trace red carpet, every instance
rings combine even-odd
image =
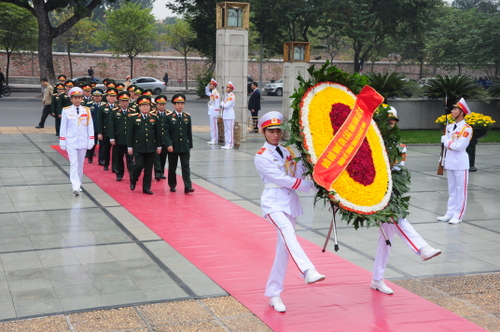
[[[274,255],[276,236],[274,227],[264,219],[196,185],[194,194],[184,195],[182,179],[178,179],[178,192],[170,193],[165,179],[159,182],[153,181],[152,190],[155,194],[151,196],[142,193],[142,179],[138,181],[136,191],[130,191],[128,180],[116,182],[114,173],[103,171],[101,166],[86,163],[84,167],[85,174],[117,201],[224,289],[249,309],[275,331],[325,332],[332,331],[402,331],[406,332],[467,331],[486,331],[474,324],[388,281],[388,286],[394,289],[396,295],[389,296],[370,289],[371,273],[330,252],[322,253],[320,247],[304,239],[298,239],[319,271],[327,276],[326,281],[311,285],[306,285],[296,268],[290,264],[282,298],[287,307],[287,312],[283,314],[277,313],[267,304],[264,289]],[[144,201],[152,208],[144,210]],[[53,148],[65,155],[57,146]]]

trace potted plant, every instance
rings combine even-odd
[[[494,123],[497,123],[491,117],[480,113],[472,112],[466,115],[465,118],[466,123],[470,125],[473,129],[473,134],[471,140],[467,149],[469,156],[469,161],[470,167],[469,171],[477,171],[477,168],[475,168],[475,158],[476,146],[479,140],[486,136]],[[455,122],[450,113],[447,115],[443,115],[437,118],[435,121],[440,127],[442,130],[446,125],[446,123],[450,124]]]

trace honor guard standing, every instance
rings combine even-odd
[[[82,106],[83,92],[80,88],[76,87],[69,90],[68,94],[73,105],[63,108],[61,122],[59,143],[62,150],[67,150],[70,163],[70,178],[72,185],[73,195],[78,196],[81,191],[84,161],[87,150],[92,148],[94,144],[94,128],[89,108]]]
[[[207,144],[216,145],[218,142],[218,127],[217,123],[219,114],[220,102],[220,96],[216,88],[218,84],[215,79],[212,78],[208,85],[207,85],[205,89],[206,95],[210,97],[208,104],[208,111],[210,127],[211,139]]]
[[[166,110],[167,97],[164,95],[158,95],[155,99],[156,106],[157,110],[156,114],[159,119],[161,127],[162,139],[162,150],[161,154],[155,155],[154,168],[155,174],[155,178],[158,182],[161,179],[166,179],[164,174],[165,166],[167,158],[167,147],[165,144],[165,133],[167,129],[167,125],[166,120],[167,116],[173,112]]]
[[[127,126],[128,131],[127,136],[128,153],[134,156],[135,160],[134,170],[131,179],[130,189],[134,191],[138,178],[144,169],[143,182],[143,193],[150,194],[154,194],[151,190],[152,173],[155,153],[160,154],[162,141],[160,123],[157,117],[150,114],[151,100],[149,96],[140,96],[137,101],[140,111],[137,115],[130,116]]]
[[[235,114],[234,109],[235,101],[235,96],[233,92],[235,87],[230,80],[226,86],[226,95],[224,101],[221,102],[220,105],[222,113],[222,117],[224,122],[224,130],[225,144],[221,149],[232,149],[234,145],[234,128]]]
[[[116,175],[116,181],[122,181],[125,172],[124,161],[124,157],[126,158],[127,168],[130,178],[133,172],[133,156],[128,154],[127,147],[127,132],[128,118],[138,114],[133,112],[129,107],[130,94],[125,91],[118,93],[118,99],[119,107],[113,110],[110,116],[110,128],[109,132],[110,138],[110,142],[113,147],[112,158],[113,156],[113,164],[112,162],[113,171]]]
[[[263,216],[269,220],[276,228],[278,237],[274,262],[266,285],[265,296],[270,298],[269,303],[277,312],[285,312],[286,308],[280,297],[283,288],[289,257],[293,259],[295,265],[303,276],[306,284],[310,284],[324,280],[325,276],[318,273],[297,240],[295,232],[296,218],[303,214],[299,199],[296,190],[308,192],[314,187],[312,182],[304,179],[305,168],[301,162],[296,162],[292,150],[279,144],[282,136],[282,131],[280,127],[284,119],[280,112],[272,111],[262,116],[258,124],[267,141],[255,156],[255,166],[265,186],[261,199],[261,205]]]
[[[98,129],[98,119],[97,121],[99,107],[103,104],[102,101],[103,90],[96,88],[94,88],[91,93],[92,95],[92,102],[86,104],[85,106],[89,107],[91,113],[94,126],[94,145],[92,149],[88,150],[86,158],[88,158],[88,163],[93,163],[93,157],[95,154],[95,148],[97,144],[98,139],[97,135]]]
[[[406,218],[400,218],[396,221],[394,220],[390,223],[382,223],[377,247],[371,284],[371,288],[375,289],[385,294],[389,295],[393,294],[393,290],[386,285],[384,281],[384,274],[392,247],[391,245],[387,244],[386,240],[389,240],[391,244],[396,233],[407,244],[410,249],[420,256],[422,261],[426,261],[441,254],[441,250],[432,248],[420,235],[413,227]],[[398,172],[404,167],[406,156],[406,146],[403,144],[399,144],[401,147],[401,155],[397,157],[395,161],[391,163],[393,173]],[[396,109],[391,106],[388,112],[388,121],[390,127],[395,127],[397,122],[399,122]]]
[[[168,182],[171,192],[175,192],[177,183],[176,174],[178,159],[180,159],[185,195],[194,192],[190,176],[190,151],[193,147],[192,132],[192,124],[190,114],[184,112],[186,99],[185,95],[181,93],[177,93],[172,97],[172,101],[175,111],[168,115],[166,120],[167,124],[167,129],[165,133],[165,142],[168,152]]]
[[[104,171],[109,171],[110,158],[111,146],[109,138],[109,121],[112,111],[117,107],[116,103],[117,95],[117,90],[114,88],[109,88],[106,93],[107,93],[107,102],[100,106],[98,113],[98,135],[100,147],[99,152],[99,165],[104,166]]]
[[[446,134],[441,137],[441,143],[443,143],[445,148],[444,161],[444,167],[447,173],[449,199],[448,200],[446,215],[436,218],[440,221],[447,221],[451,224],[459,224],[462,220],[466,209],[468,180],[469,174],[469,157],[466,150],[472,137],[473,130],[464,120],[465,116],[471,112],[463,97],[457,104],[452,107],[451,116],[455,119],[455,123],[449,124],[446,129]]]

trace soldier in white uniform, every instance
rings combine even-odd
[[[206,94],[210,99],[208,103],[208,111],[210,126],[211,140],[207,143],[215,146],[218,142],[218,127],[217,123],[219,115],[220,101],[220,96],[216,88],[218,84],[215,79],[212,78],[209,84],[205,87]]]
[[[466,150],[472,137],[473,130],[464,120],[465,115],[470,114],[470,109],[462,97],[454,107],[451,112],[452,117],[455,119],[455,123],[447,125],[446,134],[441,137],[441,141],[446,149],[444,156],[444,167],[447,171],[448,189],[449,196],[446,215],[436,218],[440,221],[447,221],[451,224],[459,224],[462,220],[466,209],[467,197],[467,191],[469,171],[469,157]]]
[[[81,189],[84,162],[87,151],[94,146],[94,128],[91,113],[89,108],[81,105],[83,100],[83,92],[81,88],[76,87],[69,90],[68,95],[73,105],[63,108],[62,112],[59,142],[61,149],[67,150],[70,162],[70,178],[72,185],[73,195],[78,196]]]
[[[261,197],[261,205],[263,216],[269,220],[276,228],[278,237],[274,262],[266,286],[265,295],[270,298],[269,303],[277,312],[285,312],[286,308],[280,297],[286,273],[289,256],[294,261],[295,265],[304,277],[306,283],[309,284],[324,280],[325,276],[318,273],[297,240],[295,232],[296,218],[303,214],[299,199],[296,190],[308,192],[314,187],[312,182],[304,179],[305,167],[299,162],[294,161],[294,156],[292,150],[279,144],[282,134],[280,126],[283,122],[283,117],[281,113],[274,111],[262,116],[258,124],[266,139],[266,143],[257,153],[255,157],[255,164],[258,172],[264,183],[265,187]]]
[[[224,123],[224,130],[225,144],[221,149],[232,149],[234,145],[234,128],[235,114],[234,109],[235,101],[235,96],[233,92],[235,88],[230,80],[226,86],[226,95],[224,101],[220,102],[220,107],[222,112],[222,116]]]
[[[397,233],[400,237],[414,252],[420,256],[423,261],[428,260],[441,254],[441,250],[432,248],[418,233],[408,221],[406,218],[399,218],[397,222],[389,223],[383,223],[381,226],[386,235],[388,240],[392,243],[394,235]],[[373,274],[371,284],[371,288],[375,289],[385,294],[392,295],[394,291],[386,285],[384,281],[384,274],[391,250],[391,246],[386,243],[386,240],[381,229],[374,264]],[[403,148],[402,153],[402,157],[392,168],[393,171],[400,171],[405,162],[406,156],[406,145],[400,144]],[[397,116],[397,111],[392,106],[388,116],[389,126],[394,127],[399,120]]]

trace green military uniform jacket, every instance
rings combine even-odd
[[[57,94],[57,93],[53,95],[51,107],[51,112],[58,116],[62,114],[62,109],[65,107],[73,105],[68,95],[64,92],[65,93]]]
[[[97,134],[102,134],[104,138],[105,137],[109,137],[110,132],[109,129],[109,121],[112,111],[116,111],[119,107],[116,106],[112,107],[107,103],[103,104],[105,105],[100,106],[97,117],[98,124],[97,129]]]
[[[158,147],[161,147],[161,142],[162,142],[160,121],[159,121],[158,117],[148,114],[145,120],[140,112],[139,113],[128,117],[127,130],[127,146],[132,147],[135,153],[154,153]]]
[[[110,116],[109,123],[110,123],[109,134],[109,138],[115,140],[116,145],[127,145],[127,136],[129,117],[139,114],[132,109],[128,108],[125,114],[123,114],[123,110],[119,107],[113,110]]]
[[[164,137],[166,146],[172,146],[175,153],[184,153],[188,152],[193,148],[192,129],[192,125],[191,118],[190,114],[183,112],[181,119],[175,111],[170,114],[166,116],[166,126],[167,126]]]
[[[162,145],[166,145],[165,142],[166,142],[165,137],[168,126],[167,123],[167,116],[171,114],[173,112],[166,110],[162,113],[164,114],[159,114],[161,113],[157,110],[155,115],[159,118],[160,122],[161,130],[162,141]]]

